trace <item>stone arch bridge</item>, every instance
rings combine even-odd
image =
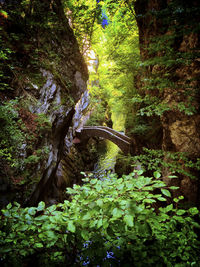
[[[110,140],[111,141],[117,145],[122,151],[122,152],[126,154],[131,153],[132,147],[132,141],[129,137],[122,133],[112,129],[108,127],[102,126],[84,126],[84,127],[76,131],[76,140],[78,140],[77,143],[78,143],[80,139],[80,142],[88,139],[91,137],[95,137],[95,136]],[[73,142],[76,143],[76,141]]]

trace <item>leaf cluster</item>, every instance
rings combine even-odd
[[[181,152],[175,152],[159,150],[143,148],[143,153],[139,155],[127,157],[121,156],[119,156],[119,164],[124,164],[126,167],[132,165],[130,166],[135,167],[139,164],[148,172],[152,173],[157,170],[158,171],[162,172],[163,168],[167,168],[170,173],[178,175],[183,175],[191,178],[192,179],[198,179],[198,178],[195,174],[196,172],[197,174],[200,169],[200,160],[199,158],[195,159],[190,159],[192,158],[188,157],[187,153]]]
[[[159,171],[154,172],[154,178],[143,176],[142,171],[138,171],[136,179],[134,173],[118,178],[113,174],[103,180],[94,179],[90,176],[84,179],[85,184],[81,186],[76,185],[72,188],[67,188],[67,194],[70,195],[71,201],[65,200],[63,204],[59,204],[48,207],[42,201],[35,207],[21,208],[19,204],[9,205],[2,211],[1,220],[0,240],[1,247],[0,252],[3,260],[11,263],[15,260],[21,263],[31,255],[35,256],[40,263],[50,256],[48,267],[57,264],[68,266],[72,266],[76,264],[108,266],[110,263],[114,266],[124,266],[124,264],[131,264],[135,266],[150,266],[154,265],[179,266],[193,265],[198,266],[198,256],[199,242],[194,229],[200,225],[194,220],[194,216],[198,216],[199,212],[195,207],[188,210],[180,209],[175,204],[183,198],[175,199],[173,203],[168,205],[166,200],[171,197],[171,190],[175,190],[175,187],[168,188],[160,179]],[[163,207],[155,206],[159,202],[164,203]]]
[[[12,162],[13,163],[18,156],[18,152],[19,152],[22,145],[25,140],[25,139],[18,123],[17,122],[19,119],[19,114],[17,108],[17,106],[18,100],[16,99],[4,103],[4,104],[0,106],[0,119],[1,123],[0,140],[0,155],[7,160]]]

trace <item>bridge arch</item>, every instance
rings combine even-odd
[[[94,136],[105,138],[103,139],[107,139],[116,144],[123,152],[123,153],[127,154],[131,152],[131,145],[132,143],[131,138],[130,138],[122,133],[114,130],[108,127],[102,126],[84,126],[83,128],[77,131],[76,132],[76,137],[82,141],[90,138],[91,137],[96,137]]]

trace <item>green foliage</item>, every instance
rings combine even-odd
[[[9,205],[2,211],[0,226],[0,250],[1,258],[8,264],[27,262],[31,255],[35,256],[35,262],[43,264],[49,259],[47,266],[54,266],[58,264],[67,266],[86,265],[94,266],[98,265],[105,266],[111,264],[115,266],[124,266],[128,264],[136,266],[198,266],[198,259],[199,243],[195,229],[200,227],[193,216],[199,217],[199,210],[194,207],[187,210],[178,208],[177,204],[182,198],[172,200],[172,204],[167,204],[167,199],[171,198],[171,191],[176,188],[169,188],[159,179],[160,175],[159,171],[154,172],[154,177],[144,177],[142,171],[139,170],[137,179],[134,172],[118,179],[114,174],[102,180],[95,179],[90,176],[84,179],[85,184],[81,186],[76,185],[66,190],[72,201],[65,200],[62,204],[45,207],[44,202],[40,202],[37,207],[21,208],[19,204]],[[159,209],[158,203],[164,203]],[[108,257],[109,253],[113,257]]]
[[[99,3],[102,5],[102,9],[108,18],[109,23],[103,30],[102,26],[95,24],[95,29],[92,38],[92,44],[91,48],[94,53],[91,58],[96,57],[96,64],[90,72],[90,81],[89,88],[92,101],[99,99],[98,100],[94,114],[105,114],[103,103],[107,104],[106,112],[110,114],[115,129],[122,130],[124,129],[125,116],[131,112],[130,98],[134,93],[134,78],[136,74],[137,65],[139,60],[138,35],[136,23],[129,8],[124,1],[118,1],[118,3],[114,3],[111,1],[103,1]],[[90,54],[88,54],[89,60],[90,59]]]
[[[55,42],[50,41],[54,36],[54,32],[57,31],[57,37],[63,38],[63,31],[67,25],[62,1],[44,1],[34,0],[32,1],[16,1],[16,3],[12,2],[1,4],[7,13],[7,21],[1,24],[0,31],[1,35],[0,40],[0,58],[2,58],[0,65],[0,75],[4,74],[0,89],[5,84],[10,86],[11,80],[10,78],[15,79],[20,85],[20,78],[25,74],[32,72],[33,76],[38,70],[45,65],[47,70],[47,64],[44,64],[49,60],[52,65],[52,61],[57,62],[62,58],[58,54],[57,47],[57,43],[60,40],[54,40]],[[51,33],[53,37],[50,37],[49,33]]]
[[[49,152],[49,148],[44,146],[43,148],[42,146],[42,149],[35,150],[33,155],[31,155],[24,159],[24,163],[26,167],[26,168],[30,168],[31,164],[33,166],[42,160],[44,160],[48,154]]]
[[[90,48],[91,42],[91,38],[93,33],[95,22],[98,22],[101,12],[100,4],[96,3],[98,2],[94,0],[87,1],[83,0],[75,1],[77,0],[72,0],[68,1],[64,1],[64,5],[68,8],[67,12],[70,19],[72,28],[77,39],[78,40],[80,49],[83,54]]]
[[[4,104],[0,106],[0,120],[1,124],[0,139],[0,155],[1,157],[15,165],[17,163],[18,159],[17,159],[20,153],[20,150],[22,146],[23,142],[25,142],[25,138],[22,131],[21,130],[19,125],[18,122],[20,120],[17,108],[18,100],[16,99],[17,100],[13,100],[6,102],[4,102]]]
[[[47,132],[51,130],[52,125],[50,119],[47,117],[48,116],[42,113],[38,113],[40,114],[37,114],[37,118],[35,120],[38,124],[40,133],[41,132]]]
[[[103,125],[105,122],[107,125],[109,124],[110,116],[107,100],[107,99],[105,91],[101,89],[102,88],[96,86],[92,86],[92,90],[90,92],[90,106],[91,112],[90,117],[87,123],[87,125]]]
[[[24,163],[27,164],[34,164],[38,162],[39,162],[40,158],[36,155],[32,155],[30,156],[24,160]]]
[[[188,67],[199,58],[199,52],[195,43],[191,45],[187,44],[184,40],[188,39],[188,36],[192,36],[199,32],[199,27],[196,22],[198,17],[199,6],[193,7],[190,2],[176,0],[171,2],[164,8],[160,10],[151,10],[149,14],[143,14],[145,18],[149,15],[149,18],[152,24],[158,20],[161,21],[159,32],[155,37],[150,34],[149,36],[149,40],[143,48],[143,53],[145,50],[145,55],[144,60],[140,66],[143,71],[144,75],[141,86],[141,99],[144,105],[140,105],[140,114],[143,116],[152,116],[155,114],[159,116],[163,115],[165,111],[172,110],[179,113],[190,116],[196,114],[198,111],[198,104],[195,104],[198,97],[198,86],[197,84],[198,78],[194,73],[191,77],[187,71]],[[171,96],[171,101],[166,101],[166,95]],[[151,97],[151,102],[146,101],[147,94],[149,99]],[[186,73],[183,77],[182,73],[186,70]],[[163,93],[167,90],[167,94]]]
[[[51,129],[51,124],[48,119],[44,114],[34,115],[21,106],[26,106],[26,101],[22,99],[16,99],[5,102],[0,107],[0,121],[1,125],[0,136],[0,177],[6,177],[7,183],[14,187],[26,185],[26,192],[22,192],[25,196],[29,191],[32,183],[37,181],[35,176],[35,180],[29,178],[34,174],[35,175],[35,165],[46,161],[49,151],[48,147],[44,146],[41,140]]]
[[[11,50],[4,40],[3,41],[2,35],[3,37],[3,30],[1,26],[0,28],[0,91],[3,90],[7,89],[9,88],[10,90],[8,83],[10,70],[11,69],[9,63],[9,61],[11,58],[12,51]]]
[[[162,150],[158,150],[143,148],[144,153],[136,156],[125,157],[123,156],[119,156],[119,164],[121,164],[125,165],[125,169],[129,166],[136,167],[139,163],[146,170],[152,172],[156,170],[162,173],[163,169],[163,168],[167,168],[169,172],[179,175],[184,175],[190,177],[191,179],[195,179],[199,178],[194,174],[197,173],[200,169],[200,159],[198,158],[194,160],[189,158],[186,153],[180,152],[172,152],[168,151],[168,152]]]

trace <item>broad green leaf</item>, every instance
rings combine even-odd
[[[50,212],[52,212],[56,210],[57,206],[55,205],[53,205],[49,207],[46,209]]]
[[[98,199],[97,201],[97,205],[100,207],[104,206],[103,205],[103,200],[102,199]]]
[[[70,201],[66,200],[64,200],[64,205],[68,206],[70,203]],[[59,204],[58,203],[58,205],[59,205]]]
[[[36,208],[32,207],[28,209],[28,213],[31,215],[35,215],[36,213]]]
[[[176,186],[175,186],[170,186],[169,189],[174,190],[176,190],[180,188]]]
[[[123,179],[122,178],[118,178],[116,182],[117,186],[122,184],[123,183]]]
[[[180,216],[186,213],[186,211],[181,209],[180,209],[178,210],[177,210],[176,214]]]
[[[35,242],[34,247],[38,248],[42,248],[43,246],[43,244],[41,243],[36,243]]]
[[[200,229],[200,224],[197,222],[193,221],[192,224],[196,229]]]
[[[102,190],[101,184],[96,184],[95,187],[98,193],[99,192]]]
[[[16,202],[14,202],[15,206],[18,208],[20,208],[20,204]]]
[[[142,188],[142,190],[149,191],[150,191],[154,190],[153,186],[144,186],[146,187]]]
[[[178,176],[172,175],[166,177],[171,179],[175,178],[178,178]]]
[[[161,182],[157,183],[157,182],[153,184],[153,187],[158,188],[165,186],[166,186],[164,182]]]
[[[136,206],[134,209],[134,211],[140,214],[141,212],[141,214],[144,213],[145,207],[140,205],[141,206]]]
[[[93,227],[97,224],[98,220],[94,220],[90,221],[90,227]]]
[[[89,232],[86,230],[82,230],[81,233],[82,238],[87,241],[88,239],[89,241]]]
[[[185,219],[181,216],[173,216],[173,219],[177,220],[178,222],[183,223],[185,222]]]
[[[39,221],[44,221],[48,219],[49,217],[46,215],[43,215],[39,216],[35,218],[34,219],[34,220]]]
[[[82,181],[87,182],[89,182],[89,178],[83,178]],[[81,172],[81,174],[82,174],[82,173]]]
[[[162,197],[161,197],[156,198],[160,201],[166,201],[166,199]]]
[[[92,210],[96,205],[96,203],[94,202],[89,202],[88,207]]]
[[[28,214],[26,214],[25,217],[26,220],[32,221],[33,218]]]
[[[103,220],[101,219],[103,218],[99,219],[97,225],[97,229],[101,227],[103,224]]]
[[[134,186],[133,182],[127,181],[125,182],[127,189],[133,189],[134,187]]]
[[[117,184],[117,189],[121,191],[124,187],[124,184],[119,184],[118,186]]]
[[[134,223],[133,225],[133,216],[131,215],[125,215],[123,219],[125,222],[127,226],[133,227]]]
[[[29,226],[27,225],[22,225],[16,229],[20,230],[18,231],[26,231],[27,230]]]
[[[161,188],[161,192],[166,196],[169,197],[171,197],[171,194],[169,190]]]
[[[48,221],[46,222],[49,222],[45,224],[43,223],[42,227],[42,231],[50,230],[55,228],[55,224],[53,224]]]
[[[71,188],[67,188],[67,190],[66,188],[67,194],[73,194],[77,192],[75,190]]]
[[[151,203],[149,204],[154,203],[157,202],[153,199],[144,199],[144,201],[142,202],[147,203]]]
[[[12,204],[10,202],[6,207],[7,209],[11,209],[12,208]]]
[[[171,204],[169,205],[165,208],[166,213],[167,212],[168,212],[172,210],[173,210],[173,204]]]
[[[3,213],[5,217],[8,217],[12,214],[10,212],[6,210],[2,210],[2,214]]]
[[[68,225],[67,228],[70,232],[75,233],[76,229],[75,225],[74,225],[73,221],[68,221]]]
[[[57,236],[55,232],[51,230],[46,231],[45,233],[49,238],[53,239],[57,239]]]
[[[25,256],[28,254],[28,251],[27,251],[23,249],[19,251],[20,255]]]
[[[104,218],[103,221],[103,228],[106,229],[108,228],[109,224],[109,222],[107,218]]]
[[[45,203],[42,201],[38,204],[37,211],[41,211],[45,209]]]
[[[88,212],[82,217],[83,220],[87,220],[91,219],[91,214],[92,213]]]
[[[189,211],[191,215],[194,215],[199,214],[199,210],[195,207],[191,208],[190,207]]]
[[[97,183],[97,179],[91,179],[90,184],[94,185],[95,184]]]
[[[49,218],[50,222],[54,224],[57,223],[57,219],[56,216],[49,216]]]
[[[140,177],[134,182],[136,183],[134,183],[137,188],[142,189],[140,188],[147,186],[145,185],[149,185],[149,183],[153,180],[151,178],[145,177]]]
[[[119,204],[121,205],[119,206],[126,206],[128,202],[127,200],[121,200]]]
[[[145,172],[142,170],[134,170],[135,173],[137,173],[137,175],[141,175]]]
[[[123,212],[123,211],[117,208],[114,208],[112,212],[113,217],[114,217],[118,218],[122,216]]]
[[[45,233],[41,233],[37,236],[41,239],[44,240],[46,238]]]
[[[161,175],[158,171],[154,171],[153,174],[156,179],[160,178],[161,176]]]

